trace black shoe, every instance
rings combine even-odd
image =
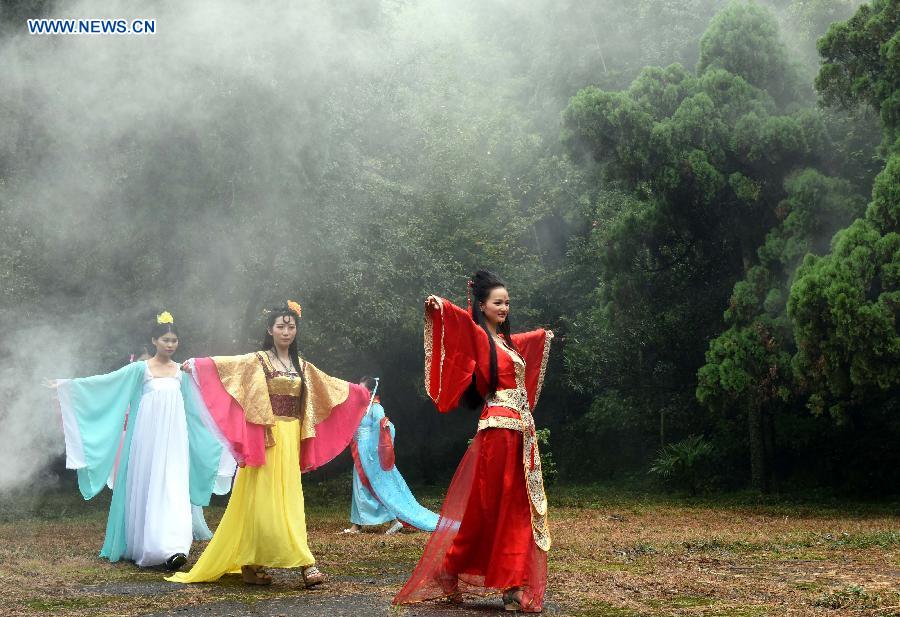
[[[166,569],[170,571],[175,571],[182,567],[187,561],[186,555],[182,553],[178,553],[173,555],[168,559],[166,560],[165,565]]]

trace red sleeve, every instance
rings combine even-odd
[[[539,329],[530,332],[513,334],[512,340],[526,364],[526,371],[525,384],[528,395],[530,408],[534,409],[537,403],[542,386],[549,356],[550,343],[553,337],[553,331]]]
[[[204,422],[211,431],[210,420],[214,425],[219,438],[224,441],[233,457],[240,463],[253,467],[265,465],[266,426],[249,422],[243,408],[229,393],[222,383],[213,358],[195,358],[194,362],[193,377],[198,384],[205,408],[200,410],[204,415]]]
[[[387,417],[383,417],[380,422],[380,429],[378,449],[381,466],[384,471],[390,471],[395,465],[395,457],[392,438],[390,430],[390,422]]]
[[[427,392],[440,412],[447,412],[457,407],[461,397],[470,384],[473,373],[478,363],[479,349],[488,345],[487,337],[482,328],[475,324],[468,312],[454,305],[448,300],[441,298],[441,306],[437,309],[426,308],[425,319],[425,379]]]

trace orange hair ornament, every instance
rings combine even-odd
[[[288,300],[286,304],[289,309],[297,314],[299,319],[302,315],[302,308],[300,304],[292,300]]]

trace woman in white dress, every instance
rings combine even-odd
[[[184,378],[179,365],[171,359],[179,344],[177,331],[170,314],[164,313],[158,317],[150,338],[156,352],[151,359],[132,363],[110,374],[55,382],[63,416],[68,468],[77,469],[80,490],[87,500],[101,490],[111,472],[115,477],[104,545],[100,555],[114,562],[124,558],[142,567],[163,564],[172,571],[185,564],[193,538],[197,513],[191,506],[207,506],[219,475],[228,476],[228,455],[203,423],[197,405],[199,395],[192,380]],[[122,427],[126,426],[120,454],[116,462]]]

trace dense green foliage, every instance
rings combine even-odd
[[[553,436],[542,447],[565,480],[642,477],[669,444],[692,438],[710,446],[675,483],[686,487],[823,485],[867,488],[886,480],[899,459],[881,436],[897,436],[897,178],[898,51],[896,3],[847,0],[783,0],[755,3],[702,0],[462,2],[286,3],[214,10],[215,2],[158,10],[158,39],[48,38],[22,35],[24,17],[57,14],[52,3],[9,2],[2,12],[0,115],[0,347],[9,361],[0,372],[0,419],[26,417],[36,402],[17,393],[49,374],[85,374],[116,367],[143,342],[147,321],[162,307],[173,312],[182,329],[183,356],[245,352],[259,344],[261,307],[289,296],[304,304],[300,352],[324,369],[346,378],[372,373],[381,376],[385,406],[398,428],[398,463],[413,480],[445,480],[472,434],[475,412],[437,416],[422,393],[422,299],[431,292],[465,303],[465,280],[478,266],[496,268],[511,285],[514,330],[547,325],[558,333],[536,421]],[[90,0],[66,10],[90,9]]]
[[[570,379],[594,397],[581,427],[594,436],[612,433],[624,437],[625,450],[636,452],[636,436],[665,446],[669,435],[703,430],[715,440],[726,484],[742,473],[738,461],[747,456],[753,486],[768,491],[775,475],[812,473],[807,457],[821,456],[812,437],[818,431],[826,450],[838,441],[836,467],[856,468],[847,456],[847,434],[828,434],[829,427],[810,420],[803,403],[808,399],[814,411],[824,398],[815,385],[845,400],[852,395],[843,384],[858,383],[857,401],[896,401],[896,283],[878,264],[890,271],[897,254],[890,238],[864,252],[835,240],[838,251],[855,257],[856,266],[840,265],[843,275],[868,277],[854,283],[857,302],[873,304],[848,315],[814,296],[806,272],[819,262],[811,255],[828,253],[831,235],[863,213],[865,181],[850,173],[851,182],[827,174],[843,171],[834,154],[844,150],[828,116],[811,107],[770,12],[757,5],[733,4],[716,16],[701,39],[698,68],[692,73],[677,65],[645,70],[624,93],[584,88],[566,107],[564,138],[573,154],[592,170],[602,195],[594,201],[596,227],[578,255],[598,277],[594,306],[579,315],[579,336],[566,350]],[[896,206],[897,179],[885,171],[876,184],[876,207],[882,213]],[[879,432],[856,431],[852,443],[889,460]],[[816,348],[807,332],[818,327],[822,337],[843,341],[845,347]],[[853,378],[822,366],[863,365],[867,377]],[[873,67],[852,69],[876,81],[891,80]],[[846,289],[833,288],[830,293],[842,306],[847,304]],[[894,476],[868,470],[869,484]],[[824,49],[844,26],[836,26],[820,46]],[[873,421],[868,427],[888,428],[897,422]],[[695,383],[699,410],[690,403]],[[840,92],[825,96],[826,102],[840,99]],[[683,375],[687,370],[697,371],[696,381]],[[792,307],[807,303],[805,316]]]

